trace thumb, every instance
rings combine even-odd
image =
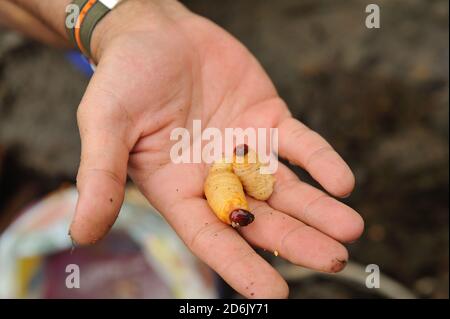
[[[77,115],[82,147],[81,152],[81,160],[77,178],[77,185],[79,196],[74,217],[70,229],[69,233],[75,243],[82,245],[95,243],[105,235],[115,222],[123,202],[127,171],[127,165],[129,153],[134,143],[127,141],[130,126],[128,117],[115,96],[107,91],[96,86],[96,80],[94,75],[79,107]]]

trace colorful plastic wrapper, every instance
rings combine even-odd
[[[0,298],[217,298],[212,274],[198,259],[193,256],[176,234],[154,208],[153,209],[134,187],[127,187],[125,200],[118,218],[109,235],[99,243],[88,247],[73,247],[68,232],[69,225],[74,212],[78,194],[74,187],[57,191],[25,210],[9,228],[0,236]],[[78,275],[78,282],[71,280]]]

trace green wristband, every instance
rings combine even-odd
[[[81,27],[80,34],[81,42],[86,51],[91,58],[91,52],[90,47],[92,35],[96,25],[110,10],[104,4],[100,2],[96,2],[86,16]]]
[[[66,28],[70,40],[81,52],[89,57],[92,57],[90,44],[93,32],[97,24],[106,14],[110,12],[112,7],[118,2],[114,0],[73,0],[72,4],[78,6],[79,14],[76,18],[79,24],[79,29],[75,27],[69,28],[66,22]],[[104,2],[111,6],[109,7],[102,2]]]
[[[77,47],[79,47],[78,46],[75,39],[75,32],[76,24],[78,17],[78,15],[74,17],[74,21],[69,25],[68,23],[69,15],[73,14],[73,12],[66,10],[67,15],[66,16],[66,25],[65,23],[67,33],[70,41],[73,46]],[[73,0],[71,5],[74,5],[78,7],[78,13],[81,12],[82,8],[85,6],[88,1],[89,0]]]

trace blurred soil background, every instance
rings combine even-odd
[[[381,271],[402,283],[421,298],[448,298],[449,240],[448,226],[449,128],[449,65],[448,24],[449,5],[447,0],[391,0],[379,1],[291,0],[269,1],[256,0],[236,1],[184,0],[192,10],[213,20],[241,40],[257,57],[270,75],[295,116],[327,138],[350,164],[356,175],[358,188],[346,202],[362,214],[366,222],[366,230],[361,240],[349,246],[352,260],[365,264],[376,263]],[[88,82],[87,78],[70,64],[61,52],[30,41],[4,29],[0,33],[0,232],[11,222],[20,210],[47,193],[75,180],[80,148],[76,122],[76,107]],[[294,287],[291,297],[367,297],[363,292],[322,280],[308,280]],[[376,2],[381,7],[381,29],[365,28],[365,5]],[[300,175],[309,180],[302,171],[296,170]]]

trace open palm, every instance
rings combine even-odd
[[[256,221],[238,231],[219,221],[212,212],[203,196],[203,186],[208,167],[203,164],[173,164],[170,159],[170,149],[174,142],[170,140],[170,132],[177,127],[191,128],[193,119],[201,119],[203,127],[230,128],[279,128],[279,155],[306,169],[331,195],[346,196],[353,190],[354,178],[349,168],[325,140],[292,117],[267,76],[256,60],[238,41],[214,24],[200,17],[192,15],[178,20],[164,22],[164,33],[157,32],[146,26],[146,21],[135,21],[126,34],[115,38],[104,52],[79,108],[78,118],[82,143],[82,158],[78,178],[80,196],[71,230],[72,239],[81,244],[93,243],[105,235],[114,222],[123,200],[125,180],[128,174],[153,206],[159,210],[191,250],[212,268],[243,296],[256,298],[288,296],[287,285],[278,273],[254,251],[250,245],[277,252],[284,258],[295,264],[327,272],[340,271],[349,257],[345,248],[340,242],[354,241],[362,233],[363,221],[356,212],[323,192],[299,180],[295,174],[281,164],[276,174],[277,181],[273,195],[266,203],[249,199],[249,204]]]

